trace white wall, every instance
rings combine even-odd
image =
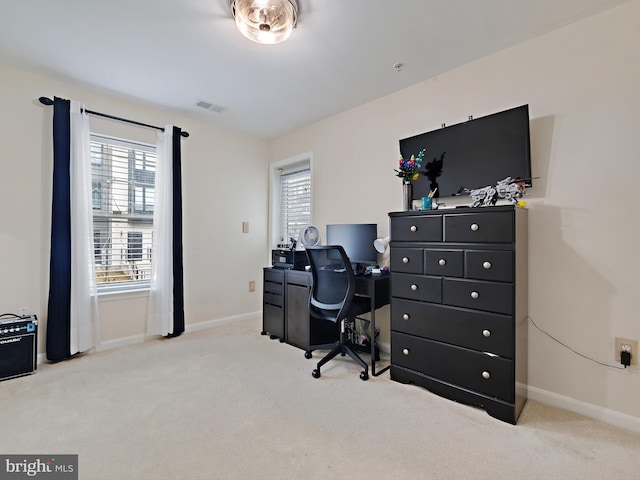
[[[262,268],[267,257],[268,173],[267,142],[235,133],[165,110],[66,82],[27,73],[0,65],[0,203],[2,207],[0,215],[0,313],[16,313],[19,307],[28,307],[41,321],[39,352],[44,352],[49,277],[48,273],[52,159],[52,108],[43,106],[37,101],[40,96],[72,98],[82,101],[89,109],[156,125],[174,124],[189,132],[191,137],[182,140],[183,170],[183,223],[185,291],[185,314],[187,326],[201,322],[261,311]],[[147,294],[102,296],[100,302],[102,343],[144,335],[147,306]],[[92,131],[155,144],[155,131],[91,116]],[[248,293],[248,280],[257,280],[256,293]],[[242,220],[250,222],[250,234],[241,233]]]
[[[529,192],[529,314],[539,326],[577,351],[600,362],[614,365],[614,336],[640,339],[638,304],[640,260],[636,247],[640,231],[635,191],[640,174],[640,2],[634,1],[346,112],[276,139],[272,145],[272,161],[312,150],[314,157],[314,223],[321,228],[332,222],[378,222],[380,236],[388,233],[388,212],[401,209],[401,185],[393,170],[399,157],[398,139],[439,128],[442,123],[452,124],[524,104],[530,104],[533,174],[542,177]],[[558,399],[597,416],[602,412],[619,413],[621,421],[640,421],[640,381],[638,367],[617,370],[578,356],[529,325],[529,390]]]
[[[311,151],[314,159],[314,223],[319,226],[336,222],[378,222],[380,235],[388,234],[388,212],[401,209],[401,186],[393,171],[398,159],[398,139],[465,120],[469,114],[477,117],[526,103],[530,105],[534,175],[540,176],[528,199],[530,226],[530,315],[541,328],[579,352],[604,363],[614,364],[613,337],[640,338],[636,296],[640,289],[640,257],[634,249],[640,229],[633,190],[640,173],[640,65],[640,2],[636,0],[617,8],[279,138],[271,142],[270,160],[277,161]],[[42,320],[41,353],[46,327],[51,179],[51,108],[39,105],[37,97],[54,95],[82,100],[89,108],[153,124],[177,124],[192,134],[183,141],[183,161],[186,323],[190,325],[261,310],[261,270],[268,260],[267,235],[268,172],[266,142],[224,130],[165,110],[73,84],[0,66],[0,260],[0,314],[26,305]],[[640,421],[640,380],[638,367],[618,371],[579,356],[530,327],[529,389],[594,414],[616,412],[620,421]],[[100,304],[103,343],[143,334],[146,311],[146,296],[104,298]],[[153,142],[154,132],[92,117],[92,126],[101,133]],[[247,281],[257,280],[257,293],[247,293]],[[241,234],[241,221],[250,221],[250,234]]]

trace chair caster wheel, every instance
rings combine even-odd
[[[360,374],[360,379],[364,381],[368,380],[369,376],[368,375],[365,371],[362,371]]]
[[[318,369],[314,369],[312,372],[312,376],[315,378],[320,378],[321,376],[320,371]]]
[[[312,357],[312,353],[310,351],[306,351],[304,355],[306,359],[311,359]]]

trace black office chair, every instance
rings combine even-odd
[[[327,321],[340,324],[340,338],[331,351],[320,360],[312,373],[313,378],[319,378],[321,367],[337,355],[348,355],[365,370],[360,373],[361,380],[368,380],[368,364],[353,351],[346,342],[346,335],[345,320],[354,318],[371,310],[370,298],[355,296],[355,276],[349,259],[342,246],[336,246],[312,246],[306,247],[307,254],[313,278],[313,282],[308,305],[311,321]]]

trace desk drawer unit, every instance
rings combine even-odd
[[[396,381],[416,384],[454,400],[484,407],[489,414],[503,421],[515,424],[526,401],[527,339],[527,211],[514,205],[437,211],[399,212],[390,214],[391,248],[391,378]]]
[[[278,338],[284,341],[285,335],[284,308],[284,290],[285,270],[266,268],[263,271],[263,326],[262,335],[268,334],[273,338]]]

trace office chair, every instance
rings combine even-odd
[[[346,335],[345,320],[356,317],[371,310],[370,298],[355,296],[355,276],[349,259],[343,247],[337,246],[305,246],[311,270],[313,281],[308,305],[311,321],[327,321],[340,324],[340,338],[331,351],[320,360],[312,373],[313,378],[321,378],[320,368],[337,355],[348,355],[364,369],[359,375],[362,380],[368,380],[368,364],[353,351],[346,342]]]

